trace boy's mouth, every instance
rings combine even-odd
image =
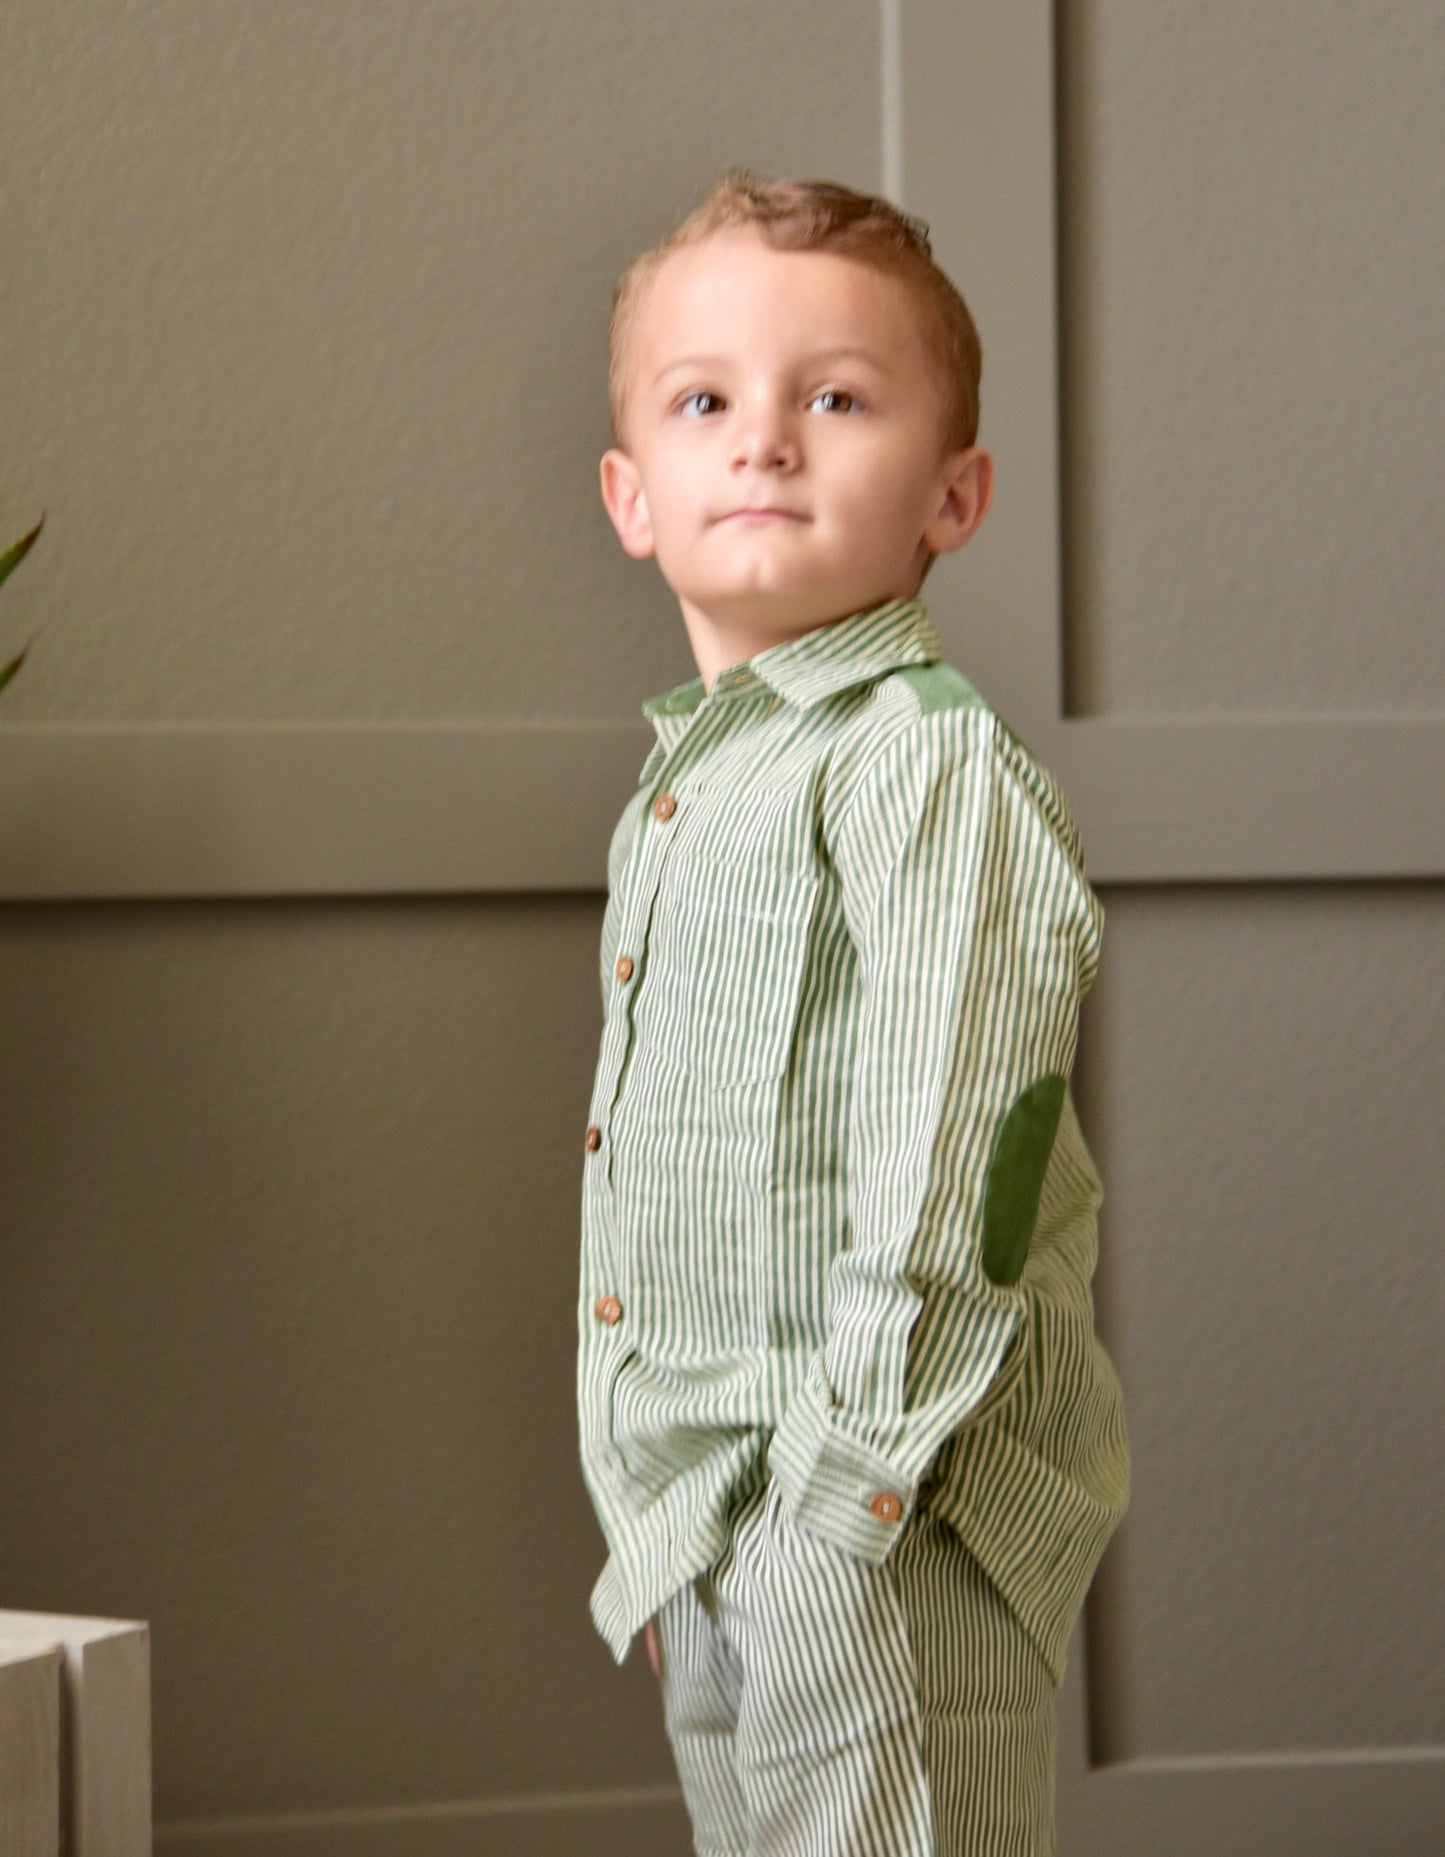
[[[725,522],[762,523],[774,521],[795,522],[804,522],[809,519],[800,512],[779,506],[747,506],[727,513],[718,519]]]

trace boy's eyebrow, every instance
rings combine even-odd
[[[810,364],[818,364],[843,361],[861,361],[883,373],[890,373],[895,370],[884,355],[865,348],[841,346],[836,348],[822,350],[808,357]]]
[[[688,355],[665,363],[654,375],[654,381],[659,381],[674,371],[687,370],[705,371],[725,366],[727,357],[712,355]]]
[[[833,364],[844,361],[861,361],[885,375],[895,371],[885,357],[868,349],[844,345],[807,354],[803,359],[805,366],[812,367]],[[654,385],[676,371],[709,371],[727,366],[732,358],[721,355],[698,354],[680,357],[664,364],[653,377]]]

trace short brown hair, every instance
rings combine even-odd
[[[633,329],[648,288],[662,262],[674,251],[735,227],[754,227],[768,244],[783,250],[831,252],[851,257],[902,279],[923,312],[924,337],[945,383],[945,443],[950,450],[973,446],[978,430],[981,348],[975,325],[962,295],[934,260],[927,224],[883,199],[826,181],[762,180],[743,168],[728,170],[703,200],[665,239],[633,260],[615,288],[609,336],[609,399],[614,438],[622,443],[626,367]]]

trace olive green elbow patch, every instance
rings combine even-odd
[[[1053,1147],[1065,1097],[1066,1078],[1055,1072],[1038,1079],[1018,1096],[997,1130],[987,1172],[983,1218],[982,1261],[988,1280],[1001,1287],[1015,1284],[1022,1274],[1037,1219],[1044,1178]]]

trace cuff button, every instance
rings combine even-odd
[[[890,1491],[882,1491],[875,1494],[871,1499],[868,1506],[875,1518],[882,1522],[891,1523],[898,1521],[902,1515],[904,1505],[899,1495]]]

